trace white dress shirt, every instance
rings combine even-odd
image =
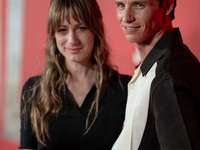
[[[137,150],[139,147],[144,131],[147,120],[147,116],[149,104],[149,98],[151,83],[155,76],[155,71],[157,64],[156,62],[145,76],[142,75],[140,68],[140,66],[136,69],[134,75],[128,85],[128,98],[126,108],[126,112],[123,130],[118,138],[112,148],[112,150]]]

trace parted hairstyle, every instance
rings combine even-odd
[[[22,119],[27,118],[27,108],[31,107],[30,108],[30,118],[33,130],[39,142],[45,145],[45,137],[48,137],[50,140],[49,127],[49,123],[52,117],[56,116],[63,107],[63,101],[60,95],[63,91],[63,87],[65,86],[65,79],[69,72],[68,71],[65,64],[65,58],[59,51],[56,44],[55,33],[63,21],[65,19],[69,20],[70,14],[78,22],[84,23],[89,30],[94,34],[95,40],[94,46],[91,58],[91,62],[96,73],[95,85],[97,90],[96,91],[94,100],[91,105],[86,122],[86,133],[87,133],[95,121],[98,115],[99,111],[99,100],[100,92],[104,83],[109,79],[112,73],[112,70],[109,64],[108,59],[109,54],[105,38],[101,12],[96,0],[51,0],[48,17],[47,30],[47,42],[45,51],[46,53],[46,58],[43,72],[42,73],[37,81],[32,88],[25,93],[22,98],[24,106],[22,112]],[[91,123],[87,123],[92,113],[94,113]]]

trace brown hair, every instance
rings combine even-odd
[[[174,20],[175,17],[174,12],[175,14],[176,1],[177,0],[172,0],[174,1],[174,5],[173,9],[170,14],[170,19],[171,21]],[[157,0],[158,3],[161,8],[164,2],[165,1],[167,0]]]
[[[47,31],[47,43],[45,51],[46,53],[46,60],[44,70],[41,76],[38,81],[34,86],[29,92],[30,96],[26,99],[24,99],[25,105],[23,111],[25,117],[27,112],[28,101],[31,106],[31,120],[33,131],[37,137],[38,141],[45,145],[45,137],[50,138],[49,131],[49,123],[51,118],[56,115],[60,111],[63,106],[63,102],[59,94],[62,93],[65,79],[68,74],[68,71],[65,65],[65,59],[63,55],[61,55],[57,47],[55,37],[55,33],[59,26],[62,22],[65,17],[68,21],[70,14],[77,21],[82,21],[91,31],[95,36],[95,40],[93,52],[91,60],[94,68],[96,72],[96,78],[95,83],[96,89],[96,95],[94,100],[89,111],[88,117],[86,123],[86,133],[91,127],[95,121],[98,115],[99,109],[99,98],[103,83],[105,83],[109,78],[111,74],[112,70],[108,62],[108,57],[109,55],[107,45],[105,41],[104,29],[102,19],[102,15],[96,0],[52,0],[50,6],[48,18]],[[94,113],[94,117],[91,124],[87,123],[92,113]]]

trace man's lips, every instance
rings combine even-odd
[[[123,26],[125,32],[126,31],[128,32],[135,31],[141,27],[139,26]]]

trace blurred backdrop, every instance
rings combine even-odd
[[[47,17],[50,0],[0,0],[0,149],[13,150],[19,146],[19,132],[20,128],[19,117],[19,106],[22,86],[29,77],[40,73],[43,69],[46,29]],[[139,62],[139,58],[134,46],[135,45],[127,42],[123,33],[122,32],[116,19],[116,10],[114,0],[97,0],[102,11],[105,27],[106,36],[109,46],[110,44],[111,63],[117,67],[120,73],[133,75],[135,65]],[[174,27],[180,27],[184,41],[200,61],[200,1],[194,0],[177,0],[177,7],[175,13],[175,19],[173,22]]]

